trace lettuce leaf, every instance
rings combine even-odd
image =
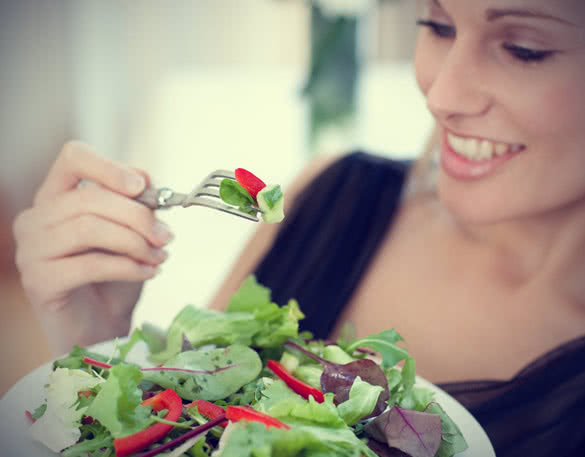
[[[195,348],[210,344],[225,346],[233,344],[251,345],[253,336],[261,330],[261,323],[257,321],[252,313],[227,313],[211,310],[198,308],[189,305],[182,309],[172,322],[167,337],[167,347],[162,351],[151,355],[151,359],[157,362],[164,363],[181,352],[184,338]]]
[[[376,406],[379,396],[384,389],[380,386],[376,385],[372,385],[364,381],[358,376],[353,383],[349,393],[349,399],[338,405],[337,410],[347,425],[356,425],[361,419],[370,415]]]
[[[181,352],[184,338],[195,348],[210,344],[224,346],[239,344],[263,348],[280,347],[287,339],[298,337],[298,321],[304,317],[295,300],[290,300],[286,306],[280,307],[271,301],[270,290],[260,285],[252,274],[245,280],[239,289],[232,297],[225,312],[187,306],[174,318],[167,335],[167,344],[164,350],[150,356],[153,361],[163,363]]]
[[[101,385],[101,389],[88,409],[86,414],[97,420],[116,438],[127,436],[146,428],[151,423],[150,414],[151,408],[139,405],[142,401],[142,392],[138,387],[143,375],[139,369],[131,365],[122,364],[113,366],[109,371],[110,374],[106,382]]]
[[[222,436],[219,450],[212,455],[216,457],[294,457],[298,456],[311,457],[377,457],[365,444],[357,438],[349,428],[333,428],[307,425],[299,426],[286,430],[273,428],[267,429],[263,424],[252,422],[247,424],[241,423],[230,424]]]
[[[86,407],[77,408],[78,398],[78,392],[88,390],[103,382],[102,380],[93,376],[82,370],[63,368],[58,368],[50,373],[47,394],[47,406],[43,415],[31,425],[29,432],[35,440],[39,441],[52,450],[58,452],[76,443],[81,435],[80,429],[82,416],[86,414]]]

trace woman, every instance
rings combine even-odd
[[[422,165],[398,163],[357,152],[334,163],[313,164],[287,195],[295,204],[283,226],[261,226],[211,305],[218,309],[251,271],[272,290],[276,302],[297,298],[308,316],[304,324],[318,336],[335,336],[344,322],[352,321],[359,336],[395,327],[407,341],[419,374],[443,387],[465,404],[485,427],[499,456],[584,455],[585,438],[581,428],[585,420],[585,151],[585,47],[585,8],[580,0],[480,0],[426,0],[421,14],[416,59],[417,80],[437,123],[439,166],[432,191],[418,179]],[[143,281],[152,277],[165,257],[162,247],[171,237],[167,227],[156,222],[153,214],[130,199],[148,186],[148,176],[101,159],[81,144],[67,144],[39,191],[34,205],[16,220],[17,260],[25,289],[58,352],[127,333],[131,315]],[[78,188],[79,179],[90,179],[101,185]]]

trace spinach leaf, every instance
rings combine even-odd
[[[221,199],[228,204],[240,207],[249,207],[256,204],[254,199],[244,187],[232,179],[226,178],[221,181],[219,192]]]
[[[262,364],[257,352],[246,346],[235,344],[227,347],[209,350],[186,351],[167,361],[162,367],[143,369],[144,378],[164,387],[173,389],[183,398],[187,400],[194,400],[199,399],[211,401],[221,400],[236,392],[243,386],[256,379],[262,368]]]

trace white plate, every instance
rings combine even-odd
[[[0,457],[54,457],[58,455],[32,439],[26,433],[29,423],[25,415],[26,410],[32,411],[45,401],[45,387],[53,363],[47,363],[28,374],[15,384],[4,396],[0,401]],[[417,384],[434,391],[436,400],[444,409],[460,428],[469,445],[469,449],[455,457],[496,457],[493,448],[485,432],[471,414],[457,401],[442,390],[422,378],[417,377]],[[147,349],[145,344],[137,344],[128,356],[128,360],[144,366],[151,365],[147,361]],[[115,346],[113,340],[93,346],[90,350],[106,355],[112,355]]]

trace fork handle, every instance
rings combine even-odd
[[[153,188],[147,188],[143,193],[136,197],[134,199],[138,202],[146,206],[151,209],[156,209],[160,208],[159,197],[160,194],[159,189]]]

